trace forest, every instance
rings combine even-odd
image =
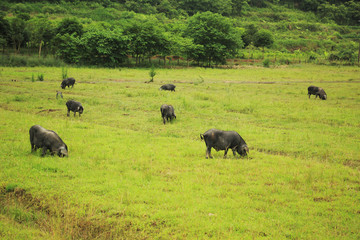
[[[304,1],[294,0],[219,0],[215,1],[205,0],[144,0],[68,1],[60,0],[38,1],[3,0],[0,4],[0,66],[62,66],[66,65],[114,67],[129,66],[150,66],[155,64],[159,66],[236,66],[240,64],[254,64],[259,63],[265,66],[307,62],[322,64],[343,64],[350,65],[359,64],[360,42],[360,2],[356,0],[342,1],[308,0]]]

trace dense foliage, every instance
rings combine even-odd
[[[264,58],[265,48],[269,50],[266,54],[275,60],[295,57],[306,61],[322,59],[354,63],[357,59],[359,32],[358,24],[360,9],[359,1],[340,1],[308,0],[304,1],[284,0],[255,1],[251,0],[219,0],[215,1],[205,0],[144,0],[70,1],[50,0],[46,2],[34,0],[30,1],[9,0],[0,2],[0,47],[3,53],[0,64],[16,66],[18,61],[10,61],[10,54],[35,54],[41,57],[54,56],[69,64],[96,65],[114,67],[130,63],[132,56],[136,65],[148,63],[147,59],[156,57],[166,65],[166,60],[182,59],[197,65],[207,66],[226,63],[227,59],[242,58]]]

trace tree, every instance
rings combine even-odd
[[[97,65],[110,67],[114,67],[118,65],[123,62],[126,58],[128,53],[128,46],[129,42],[127,37],[123,35],[122,31],[118,29],[112,30],[94,28],[89,31],[83,34],[79,42],[80,43],[79,50],[80,50],[79,54],[83,62],[92,65]]]
[[[242,14],[243,10],[247,8],[248,6],[249,8],[248,1],[249,0],[233,0],[231,1],[232,9],[232,15],[235,16],[240,16]]]
[[[26,30],[26,22],[22,19],[17,17],[10,19],[10,33],[11,39],[14,49],[15,53],[19,53],[22,45],[27,39],[28,38],[28,34]]]
[[[4,52],[8,44],[11,40],[10,31],[10,26],[9,22],[5,19],[4,20],[5,13],[4,15],[1,11],[0,14],[0,46]]]
[[[258,47],[262,47],[264,53],[264,48],[267,47],[271,47],[274,42],[273,36],[272,36],[271,32],[270,32],[266,30],[259,30],[254,36],[254,46]]]
[[[83,33],[83,27],[81,23],[80,24],[76,18],[64,18],[59,24],[55,31],[57,33],[55,34],[65,35],[66,33],[70,35],[74,34],[78,36],[81,36]]]
[[[245,47],[246,47],[254,42],[254,37],[258,30],[253,23],[252,24],[248,25],[244,28],[246,29],[242,37],[242,39],[244,43]]]
[[[70,64],[74,64],[79,63],[79,62],[81,58],[80,43],[80,38],[74,35],[76,34],[70,35],[67,33],[63,35],[58,34],[56,37],[56,45],[54,45],[56,56],[60,58],[66,63]]]
[[[211,62],[220,63],[224,63],[229,56],[234,56],[243,45],[240,34],[233,26],[230,20],[220,15],[209,12],[205,12],[203,13],[199,13],[189,18],[187,27],[184,33],[185,37],[193,39],[193,44],[194,48],[192,55],[195,60],[204,62],[207,66],[211,66]]]
[[[41,56],[42,46],[47,45],[51,40],[53,36],[53,32],[54,28],[53,28],[51,23],[46,17],[42,16],[41,16],[29,20],[28,24],[28,28],[30,35],[30,42],[33,44],[38,46],[38,53],[39,57]]]
[[[146,19],[134,19],[129,25],[125,27],[124,34],[129,37],[129,48],[131,55],[136,58],[136,64],[140,63],[140,59],[142,59],[145,57],[150,57],[160,53],[167,53],[167,50],[169,47],[168,41],[164,33],[165,31],[159,27],[159,22],[154,20]]]

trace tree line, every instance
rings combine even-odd
[[[134,57],[137,65],[156,55],[165,62],[165,56],[174,56],[197,62],[198,65],[208,66],[225,63],[226,59],[235,57],[240,49],[250,44],[260,47],[271,46],[274,40],[270,31],[254,29],[254,26],[250,26],[251,31],[243,31],[233,25],[231,20],[219,14],[210,12],[196,13],[185,21],[176,21],[170,24],[163,24],[153,16],[148,16],[131,13],[129,17],[113,24],[105,22],[91,22],[85,26],[76,18],[65,18],[61,20],[52,20],[43,14],[32,17],[25,13],[21,13],[11,18],[5,18],[4,14],[0,16],[0,46],[3,52],[10,47],[14,53],[19,53],[21,48],[26,47],[36,49],[39,57],[50,52],[69,64],[96,65],[111,67],[118,66],[125,63],[129,56]]]
[[[201,66],[209,66],[215,64],[223,64],[229,58],[263,59],[265,47],[271,47],[272,59],[290,62],[287,58],[291,54],[300,59],[299,55],[312,61],[322,58],[332,61],[343,61],[354,62],[355,40],[359,38],[355,27],[339,26],[327,18],[321,20],[316,18],[313,13],[305,13],[295,10],[290,10],[280,5],[287,5],[292,8],[298,8],[308,11],[315,11],[313,6],[321,7],[329,4],[335,9],[354,4],[355,11],[358,1],[288,0],[218,0],[214,1],[206,0],[104,0],[49,0],[45,2],[37,0],[24,1],[18,0],[5,0],[0,2],[0,48],[4,65],[9,62],[5,57],[14,54],[35,53],[40,57],[50,55],[69,64],[110,66],[129,65],[130,59],[138,65],[147,63],[147,60],[155,56],[161,61],[182,59]],[[326,24],[322,24],[318,21],[330,21]],[[211,11],[205,11],[207,5]],[[247,51],[238,51],[245,47]],[[151,13],[144,14],[136,12]]]

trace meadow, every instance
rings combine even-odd
[[[150,79],[148,69],[67,68],[68,76],[77,79],[74,88],[60,89],[63,69],[50,67],[18,68],[1,67],[0,75],[0,239],[267,239],[360,239],[360,67],[317,66],[305,64],[271,68],[242,66],[237,69],[211,69],[197,68],[175,69],[157,69],[153,83],[144,83]],[[223,151],[212,150],[213,159],[205,159],[205,144],[198,135],[211,128],[236,131],[243,137],[250,149],[248,158],[235,158],[230,151],[224,160]],[[40,151],[31,154],[28,129],[35,123],[57,132],[69,148],[69,157],[63,158],[49,156],[41,157]],[[159,111],[163,102],[174,106],[177,119],[164,125]],[[70,99],[80,101],[84,108],[83,116],[67,116],[65,102]],[[321,86],[326,92],[329,98],[325,101],[306,96],[309,85]],[[158,91],[159,87],[166,83],[176,84],[176,92]],[[32,81],[39,74],[43,74],[45,81]],[[63,93],[64,99],[54,97],[59,89]]]

